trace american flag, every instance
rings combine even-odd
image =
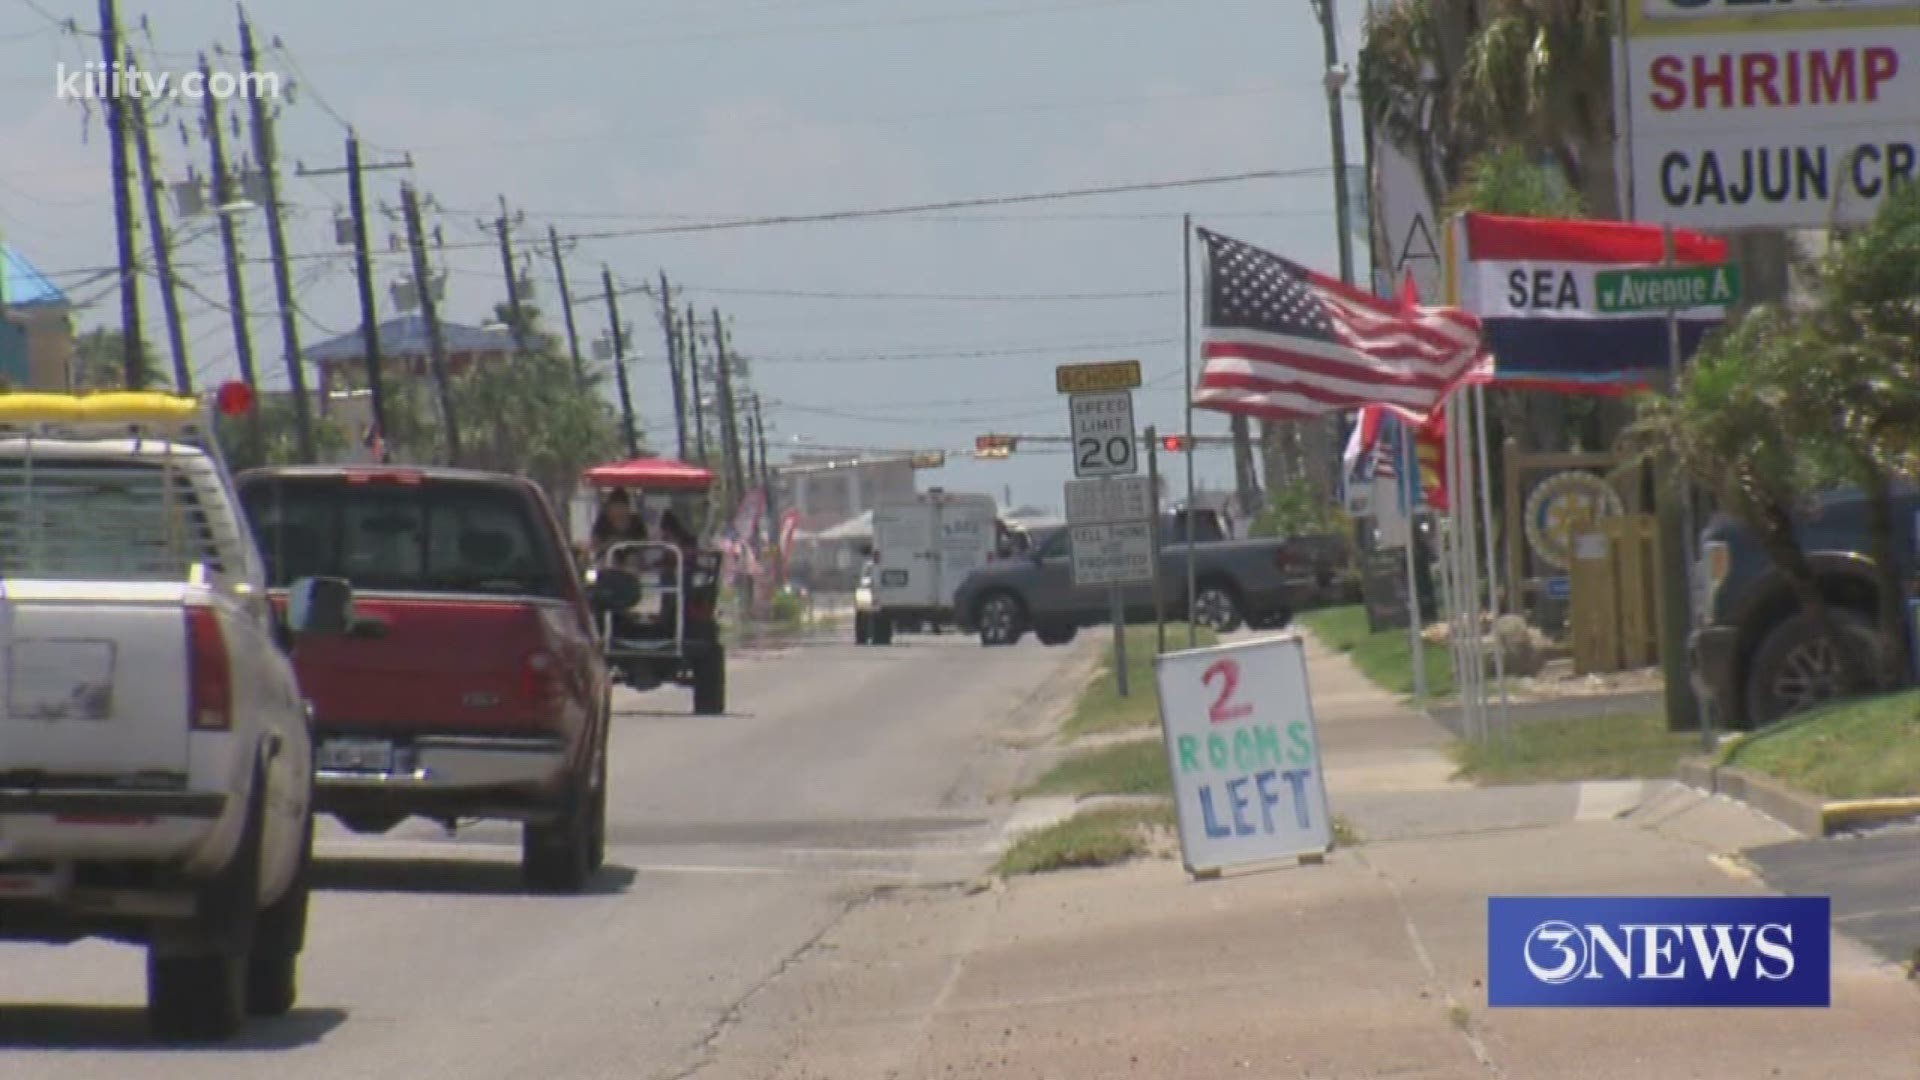
[[[1417,425],[1468,372],[1480,350],[1479,319],[1459,309],[1419,307],[1400,300],[1382,299],[1238,240],[1200,229],[1207,252],[1202,374],[1193,400],[1196,407],[1266,419],[1289,421],[1377,404]]]

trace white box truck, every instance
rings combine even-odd
[[[889,501],[874,508],[874,545],[867,610],[856,612],[855,638],[859,644],[888,644],[895,630],[938,629],[953,622],[953,594],[969,573],[988,562],[997,547],[998,505],[990,495],[948,492],[935,487],[908,498]]]

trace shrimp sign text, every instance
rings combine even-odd
[[[1323,852],[1331,845],[1332,831],[1307,684],[1304,651],[1297,637],[1274,637],[1226,646],[1165,654],[1155,661],[1165,741],[1174,787],[1183,852],[1188,869],[1195,872]]]

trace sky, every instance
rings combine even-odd
[[[1136,395],[1137,423],[1178,431],[1183,423],[1182,215],[1332,273],[1338,266],[1321,36],[1308,0],[557,0],[539,4],[502,0],[254,0],[246,5],[267,69],[292,86],[278,103],[278,143],[303,347],[358,327],[351,249],[335,243],[334,221],[348,201],[345,177],[298,177],[295,171],[343,165],[346,123],[357,128],[368,163],[413,159],[413,168],[368,172],[381,318],[394,315],[386,285],[405,273],[405,255],[387,250],[402,178],[433,200],[449,278],[443,318],[479,324],[506,295],[491,228],[501,197],[526,216],[516,231],[542,311],[561,326],[546,228],[558,227],[575,293],[592,293],[603,264],[623,287],[665,274],[706,319],[719,307],[767,405],[770,443],[962,451],[985,431],[1064,435],[1068,419],[1051,374],[1059,363],[1139,358],[1148,386]],[[0,234],[85,306],[78,326],[117,325],[111,185],[100,103],[60,99],[58,74],[99,58],[96,0],[0,0]],[[236,8],[227,0],[121,0],[121,18],[150,71],[186,73],[206,50],[217,68],[237,69]],[[190,352],[201,386],[235,371],[224,298],[218,243],[205,221],[173,221]],[[1277,179],[875,218],[641,236],[643,229],[1267,171],[1297,171]],[[921,482],[1057,509],[1071,459],[1030,447],[995,462],[953,456]],[[630,365],[638,414],[654,448],[674,446],[670,385],[655,314],[638,294],[620,304],[642,355]],[[207,171],[196,102],[179,102],[153,143],[162,175]],[[269,386],[285,384],[269,266],[246,265],[255,349]],[[1351,65],[1364,4],[1338,0],[1342,56]],[[165,356],[161,307],[150,277],[143,288],[144,333]],[[1202,484],[1230,483],[1231,454],[1214,449],[1196,459]],[[255,214],[242,229],[249,260],[267,257],[265,226]],[[589,343],[607,323],[604,304],[576,304]],[[1360,116],[1347,102],[1348,152],[1359,163]],[[1197,433],[1225,433],[1225,417],[1198,412]]]

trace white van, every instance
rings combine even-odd
[[[895,629],[936,629],[953,621],[953,596],[962,579],[993,557],[998,537],[997,503],[990,495],[947,492],[936,487],[907,498],[881,504],[873,511],[874,557],[871,568],[871,609],[866,618],[856,618],[856,641],[862,644],[888,644]]]

